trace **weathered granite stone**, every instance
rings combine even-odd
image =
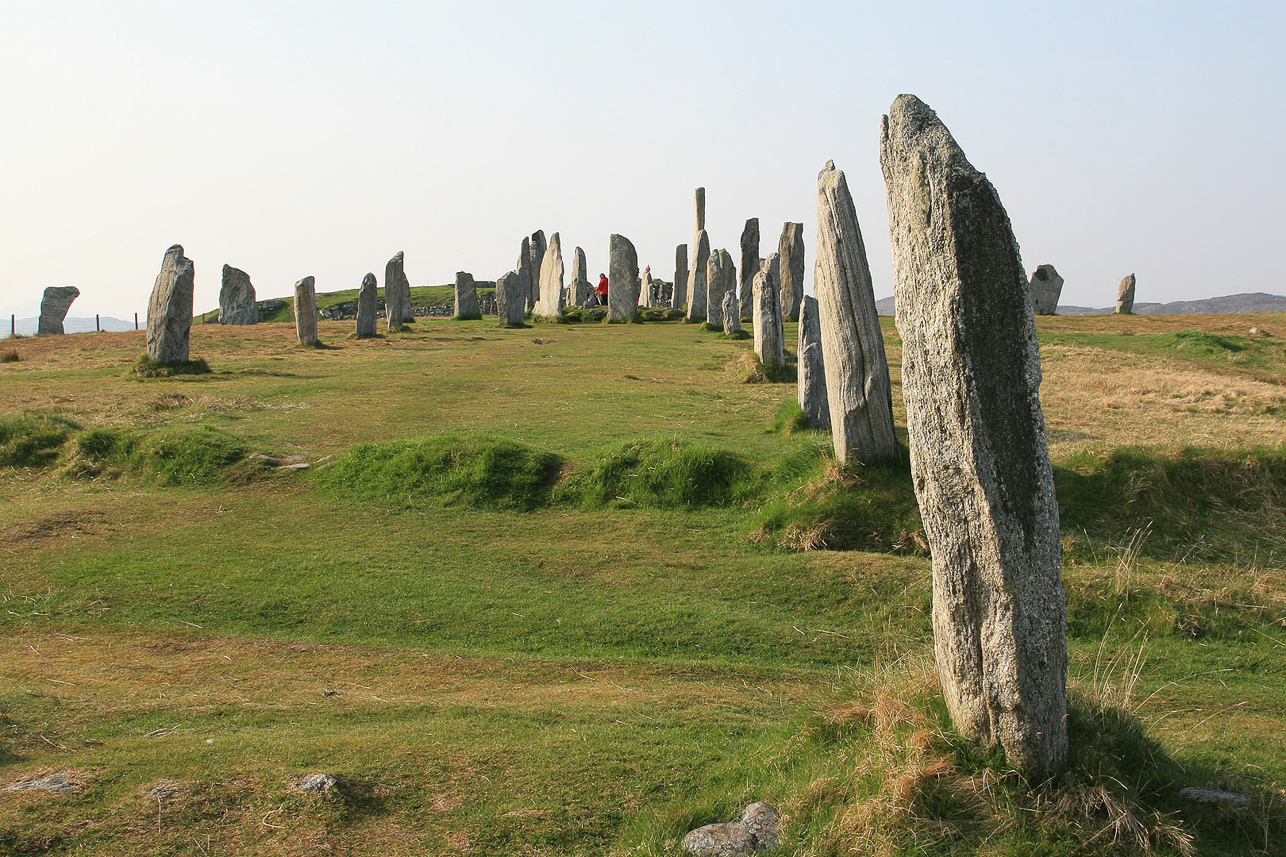
[[[709,255],[706,266],[707,307],[706,324],[722,327],[722,309],[725,279],[722,266],[723,262],[723,254],[719,251],[712,251]]]
[[[721,284],[722,294],[726,295],[729,292],[736,293],[738,280],[737,270],[730,252],[724,248],[719,250],[722,283]],[[720,325],[723,321],[722,311],[723,307],[723,300],[721,296],[720,301]],[[740,312],[741,300],[738,296],[738,311]],[[707,309],[710,309],[710,301],[707,297]]]
[[[377,321],[378,287],[376,278],[373,273],[367,273],[363,278],[358,296],[356,332],[357,337],[369,337],[377,335]]]
[[[814,289],[818,302],[834,454],[840,462],[860,461],[867,464],[901,457],[893,422],[891,385],[864,243],[844,174],[829,161],[818,178],[818,226]]]
[[[748,301],[753,302],[753,278],[761,270],[762,262],[759,256],[760,235],[758,218],[751,218],[746,221],[740,240],[740,272],[739,295],[743,306]]]
[[[1211,789],[1191,787],[1185,787],[1179,791],[1180,797],[1198,803],[1210,805],[1235,806],[1246,806],[1250,804],[1250,798],[1249,794],[1218,789]]]
[[[1065,280],[1058,274],[1054,266],[1047,264],[1042,264],[1034,271],[1028,284],[1031,302],[1035,314],[1044,315],[1056,315],[1058,303]]]
[[[694,234],[700,232],[705,229],[706,207],[706,193],[704,187],[697,187],[694,194],[695,212],[695,217]]]
[[[675,263],[675,270],[673,292],[670,305],[672,309],[683,309],[688,299],[687,287],[689,274],[688,267],[688,244],[681,244],[676,246]]]
[[[724,294],[722,304],[722,318],[724,334],[728,336],[738,335],[742,330],[739,303],[735,289],[728,288]]]
[[[219,323],[225,325],[250,325],[257,324],[259,320],[255,291],[247,274],[226,264],[222,268],[222,281],[219,300],[220,306]]]
[[[754,319],[753,323],[754,351],[762,364],[774,366],[785,366],[784,334],[781,316],[781,301],[777,278],[779,269],[777,253],[771,253],[752,280],[752,289],[754,305]]]
[[[294,312],[298,339],[302,344],[311,345],[318,345],[318,324],[315,291],[315,281],[313,276],[307,276],[295,283],[294,296]]]
[[[42,297],[38,327],[38,333],[61,335],[65,333],[63,324],[71,304],[80,294],[79,290],[74,286],[52,286],[45,289]]]
[[[385,279],[385,305],[387,329],[391,331],[400,329],[403,325],[406,314],[410,311],[409,298],[409,283],[404,272],[404,252],[399,250],[386,264]]]
[[[517,271],[524,296],[524,312],[535,308],[534,292],[537,286],[534,282],[534,271],[532,257],[532,250],[530,238],[524,237],[522,241],[518,262]]]
[[[1131,274],[1122,279],[1119,285],[1115,312],[1119,314],[1129,314],[1133,312],[1136,286],[1136,279],[1135,274]]]
[[[786,222],[779,240],[778,252],[780,268],[781,309],[783,321],[795,321],[799,319],[804,286],[804,251],[803,224]]]
[[[530,305],[535,312],[541,296],[542,281],[541,272],[545,255],[548,249],[548,245],[543,230],[538,230],[531,235],[529,250],[531,257],[531,286]]]
[[[650,272],[650,270],[646,270],[641,277],[639,299],[638,297],[639,305],[649,308],[655,306],[654,286]]]
[[[747,805],[737,822],[710,824],[689,832],[684,838],[682,846],[685,851],[698,857],[721,857],[775,850],[780,843],[780,813],[767,802],[758,802]],[[735,297],[735,288],[727,292]]]
[[[636,250],[631,242],[623,236],[613,233],[610,238],[608,311],[606,322],[625,322],[632,318],[637,312],[640,284]]]
[[[66,771],[47,774],[40,777],[15,782],[6,787],[7,791],[13,792],[34,791],[44,791],[56,794],[65,794],[78,792],[82,789],[74,773]]]
[[[294,791],[328,792],[342,787],[346,783],[342,778],[323,772],[319,772],[298,777],[289,783],[289,787]]]
[[[760,801],[746,806],[737,822],[755,836],[757,848],[761,850],[774,850],[778,845],[780,841],[779,829],[781,816],[778,810],[768,803]]]
[[[471,273],[465,272],[457,272],[455,276],[454,298],[455,312],[455,318],[459,320],[481,319],[476,284]]]
[[[707,316],[707,267],[710,255],[710,246],[707,232],[703,229],[698,231],[694,245],[696,249],[689,275],[687,291],[688,306],[686,316],[687,320],[693,322],[704,322]],[[700,199],[704,202],[704,189],[698,189],[702,192]]]
[[[902,377],[914,486],[932,556],[932,616],[936,660],[944,697],[956,729],[984,745],[1001,747],[1010,762],[1038,780],[1058,774],[1066,759],[1066,612],[1061,580],[1059,518],[1039,396],[1041,368],[1027,281],[1008,217],[994,187],[969,161],[934,111],[914,96],[900,95],[881,124],[881,163],[886,184],[895,274],[896,318],[903,341]]]
[[[529,295],[520,272],[512,271],[503,275],[497,280],[495,293],[497,305],[497,313],[502,327],[521,327],[524,323],[526,301]]]
[[[825,367],[822,347],[818,303],[815,297],[805,296],[801,302],[798,331],[798,379],[797,400],[810,426],[819,429],[830,429],[830,413],[826,386]]]
[[[564,305],[564,264],[561,249],[560,233],[554,232],[545,249],[539,270],[541,281],[538,291],[537,307],[534,311],[535,315],[551,318],[561,318]]]
[[[582,248],[576,247],[574,251],[573,262],[573,273],[572,280],[569,290],[570,305],[577,307],[584,305],[588,299],[592,287],[588,279],[587,267],[585,254]]]
[[[149,359],[159,364],[181,364],[189,361],[189,339],[192,316],[194,281],[194,266],[192,261],[184,256],[182,245],[170,246],[166,252],[149,301],[147,349]]]

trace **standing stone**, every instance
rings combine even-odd
[[[1048,264],[1042,264],[1034,271],[1028,284],[1031,302],[1035,314],[1044,315],[1055,315],[1064,281],[1053,266]]]
[[[538,299],[535,314],[547,318],[561,318],[564,305],[564,265],[561,249],[560,233],[554,232],[550,239],[539,268],[541,281],[538,291]]]
[[[636,249],[631,242],[623,236],[614,233],[610,239],[609,270],[609,289],[607,322],[626,322],[636,314],[640,288]]]
[[[219,323],[225,325],[250,325],[257,324],[259,320],[259,312],[257,307],[255,291],[247,274],[226,264],[222,268],[222,283],[220,293],[220,312]]]
[[[373,273],[367,273],[363,279],[358,293],[356,333],[356,337],[372,337],[377,335],[377,317],[378,287],[376,278]]]
[[[313,276],[306,276],[295,284],[294,295],[294,312],[298,339],[300,343],[307,345],[314,346],[318,344],[318,324],[315,291],[315,281]]]
[[[724,335],[733,336],[741,333],[740,311],[738,298],[735,289],[729,287],[724,294],[721,308]]]
[[[777,254],[772,252],[752,281],[754,312],[753,332],[754,350],[762,365],[785,366],[784,334],[781,316],[781,301],[777,278],[779,269]]]
[[[718,251],[712,251],[709,255],[706,266],[707,302],[706,324],[722,327],[722,304],[724,291],[723,254]]]
[[[74,286],[52,286],[45,289],[42,297],[38,327],[38,334],[54,334],[61,335],[65,333],[63,324],[71,304],[80,294],[78,289]]]
[[[454,297],[455,301],[455,319],[460,320],[472,320],[482,318],[479,306],[476,284],[472,274],[465,272],[456,272],[455,279]]]
[[[695,217],[694,234],[698,233],[705,229],[706,217],[706,193],[704,187],[697,187],[694,195],[695,209]]]
[[[525,311],[535,309],[534,293],[536,286],[533,281],[533,270],[532,251],[530,238],[524,237],[522,241],[517,270],[523,290]]]
[[[1135,296],[1136,282],[1135,274],[1131,274],[1122,279],[1118,288],[1118,295],[1116,305],[1116,313],[1121,314],[1132,314]]]
[[[526,288],[524,279],[519,271],[511,271],[503,275],[497,280],[495,293],[499,318],[501,327],[523,327],[526,302],[530,291]]]
[[[548,248],[545,235],[542,230],[538,230],[530,237],[529,251],[531,259],[530,269],[531,273],[531,286],[530,305],[535,312],[540,299],[542,285],[541,272],[544,258]]]
[[[818,228],[814,278],[819,314],[835,457],[842,462],[859,461],[866,464],[900,457],[893,420],[891,385],[864,243],[844,174],[829,161],[818,177]]]
[[[751,218],[746,221],[740,240],[740,297],[743,304],[752,299],[753,281],[755,274],[761,270],[762,262],[759,256],[760,233],[759,228],[759,222],[757,218]]]
[[[570,304],[575,307],[581,307],[586,303],[589,297],[591,286],[588,280],[586,258],[582,248],[576,247],[574,251],[573,262],[573,276],[570,288]]]
[[[387,330],[392,331],[401,329],[406,315],[410,309],[409,300],[409,283],[403,271],[404,255],[403,251],[399,251],[386,263],[385,282],[385,305]]]
[[[676,246],[675,263],[675,272],[672,296],[670,305],[672,309],[683,309],[687,302],[688,264],[688,244],[681,244]]]
[[[803,224],[786,222],[779,240],[778,252],[780,268],[781,311],[783,321],[795,321],[799,319],[804,285],[804,253]]]
[[[655,299],[653,293],[654,288],[650,270],[645,270],[641,279],[639,301],[640,305],[651,309],[655,304]]]
[[[710,245],[706,230],[702,229],[697,232],[695,244],[696,250],[689,276],[687,289],[688,307],[686,317],[689,322],[704,322],[707,316],[707,267],[710,255]],[[704,209],[704,189],[699,189],[699,213],[703,215]]]
[[[721,290],[724,295],[730,292],[736,293],[738,280],[736,267],[731,254],[725,248],[718,251],[720,258],[720,271],[722,279]],[[722,313],[723,301],[720,297],[720,324],[723,324]],[[740,297],[738,303],[738,310],[740,313]],[[707,303],[709,308],[710,302],[708,298]]]
[[[798,379],[797,399],[810,427],[822,429],[830,429],[830,413],[826,387],[825,366],[822,347],[818,303],[815,297],[805,296],[801,302],[798,332]]]
[[[936,660],[944,697],[956,729],[986,746],[1000,745],[1011,763],[1039,781],[1060,771],[1067,754],[1066,693],[1067,657],[1065,599],[1061,581],[1059,518],[1039,396],[1041,376],[1038,345],[1023,266],[1009,220],[993,185],[969,161],[933,110],[914,96],[900,95],[882,122],[881,163],[886,182],[895,274],[896,318],[903,341],[903,384],[914,486],[932,556],[932,616]]]
[[[147,349],[149,359],[158,364],[180,364],[189,362],[189,339],[192,316],[194,281],[194,266],[192,261],[184,256],[182,245],[170,246],[166,252],[149,301]]]

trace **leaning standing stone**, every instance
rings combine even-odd
[[[374,273],[367,273],[362,281],[358,296],[357,309],[356,337],[372,337],[377,335],[377,281]]]
[[[759,256],[760,235],[759,228],[759,222],[757,218],[751,218],[746,221],[740,240],[740,275],[739,294],[743,303],[752,299],[754,275],[761,270],[762,261]]]
[[[70,305],[79,294],[79,290],[74,286],[52,286],[45,289],[43,294],[38,325],[38,333],[64,335],[64,321],[69,310]]]
[[[817,299],[806,295],[801,302],[798,331],[798,380],[797,399],[810,427],[822,429],[830,429],[830,419]]]
[[[219,323],[225,325],[252,325],[258,323],[259,317],[255,292],[247,273],[225,264],[222,270],[222,281],[220,293],[220,312]]]
[[[541,272],[544,258],[548,248],[545,235],[543,230],[538,230],[531,236],[529,244],[531,283],[530,305],[535,313],[542,293],[541,291],[542,285]]]
[[[177,244],[170,247],[166,252],[149,301],[147,349],[149,359],[158,364],[180,364],[189,362],[189,339],[192,315],[194,283],[194,264],[184,256],[182,246]]]
[[[722,311],[723,331],[726,336],[735,336],[741,333],[740,311],[739,302],[735,289],[729,288],[724,294],[722,305]]]
[[[385,297],[386,323],[388,331],[401,330],[406,315],[409,311],[409,283],[403,270],[404,252],[400,251],[386,263],[385,282]]]
[[[497,313],[502,327],[523,327],[526,301],[529,295],[522,277],[517,270],[502,275],[497,281],[496,288]]]
[[[688,244],[681,244],[676,246],[675,263],[675,271],[673,289],[670,305],[672,309],[683,309],[687,301],[688,263]]]
[[[1039,396],[1041,373],[1034,320],[1027,295],[1027,282],[1010,222],[994,187],[969,161],[935,113],[913,95],[897,97],[881,129],[881,163],[886,182],[894,263],[897,324],[903,338],[903,384],[913,481],[932,556],[932,615],[936,661],[944,696],[956,730],[982,744],[1001,747],[1011,763],[1039,781],[1059,773],[1067,754],[1065,600],[1061,581],[1059,518]]]
[[[454,296],[455,300],[455,319],[460,320],[472,320],[481,318],[475,281],[472,275],[467,272],[457,272],[455,278]]]
[[[842,462],[859,461],[866,464],[901,457],[893,422],[891,385],[864,243],[844,175],[829,161],[818,178],[818,228],[814,286],[818,303],[835,457]]]
[[[570,304],[575,307],[580,307],[586,303],[589,297],[591,286],[588,280],[586,258],[582,248],[576,247],[574,251],[573,264],[573,276],[570,288]]]
[[[686,317],[689,322],[704,322],[707,316],[707,267],[710,255],[710,246],[707,232],[703,229],[698,231],[695,244],[696,250],[689,276],[687,292],[688,306]],[[701,193],[701,206],[699,210],[703,213],[704,189],[699,189]]]
[[[785,366],[784,334],[780,311],[781,302],[777,279],[779,267],[777,253],[772,253],[752,280],[754,308],[753,334],[754,338],[754,351],[762,364],[774,366]]]
[[[314,276],[306,276],[295,284],[295,291],[294,310],[298,339],[303,345],[318,345],[318,326]]]
[[[784,223],[779,243],[781,307],[783,321],[794,321],[799,319],[804,283],[804,258],[803,223]]]
[[[1135,296],[1136,282],[1135,274],[1131,274],[1122,279],[1118,288],[1118,295],[1116,305],[1116,313],[1121,314],[1132,314]]]
[[[555,232],[551,237],[548,245],[543,254],[543,258],[539,269],[541,280],[535,314],[547,318],[561,318],[564,304],[563,290],[564,278],[564,265],[561,250],[561,242],[559,233]]]
[[[1056,315],[1058,303],[1065,280],[1058,274],[1054,266],[1047,264],[1042,264],[1033,273],[1029,282],[1029,291],[1034,313],[1041,315]]]
[[[605,320],[610,323],[617,323],[629,321],[637,312],[640,285],[636,251],[632,243],[623,236],[614,233],[610,238],[608,314]]]
[[[725,279],[722,264],[723,254],[719,251],[711,251],[706,264],[707,309],[706,324],[721,327],[722,323],[722,307]]]

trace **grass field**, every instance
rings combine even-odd
[[[0,786],[63,771],[80,787],[71,794],[0,791],[0,854],[186,854],[672,854],[692,826],[733,819],[746,802],[767,799],[786,812],[784,854],[1283,854],[1286,842],[1286,315],[1280,315],[1042,318],[1043,398],[1062,511],[1073,695],[1073,770],[1063,782],[1036,789],[951,734],[932,673],[928,565],[906,467],[836,468],[823,435],[789,429],[793,383],[750,383],[749,345],[683,323],[545,325],[501,331],[492,318],[471,322],[421,319],[400,334],[355,341],[351,322],[321,322],[322,349],[300,348],[289,323],[193,327],[191,353],[209,363],[211,374],[142,379],[129,372],[145,345],[143,332],[12,339],[0,376]],[[1178,798],[1182,786],[1233,788],[1251,797],[1248,807],[1205,808]],[[321,770],[343,778],[341,789],[320,795],[291,789],[292,779]],[[897,330],[885,319],[898,425],[903,425]]]

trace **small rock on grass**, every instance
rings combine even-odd
[[[683,841],[683,850],[698,857],[720,857],[772,850],[778,846],[780,813],[767,802],[755,802],[745,808],[737,822],[712,824],[693,830],[686,835]]]
[[[1211,805],[1228,805],[1245,806],[1250,804],[1250,795],[1223,790],[1188,787],[1180,791],[1180,796],[1193,802]]]
[[[290,784],[290,788],[295,791],[328,792],[339,788],[345,783],[341,778],[325,773],[319,772],[295,778]]]
[[[6,790],[14,792],[27,791],[44,791],[57,794],[73,793],[80,791],[82,787],[76,780],[76,776],[73,772],[63,771],[48,774],[27,780],[15,782],[9,785]]]

